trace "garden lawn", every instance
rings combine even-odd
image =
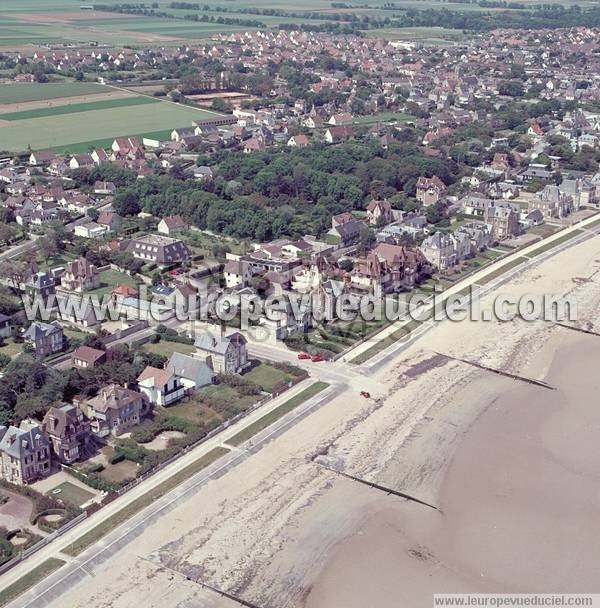
[[[22,348],[23,344],[13,342],[13,340],[5,338],[4,341],[4,345],[0,347],[0,354],[3,354],[13,358],[17,356],[22,353]]]
[[[47,492],[47,495],[61,500],[65,502],[79,507],[83,504],[94,498],[94,494],[70,482],[64,482]],[[57,489],[61,490],[59,494],[52,493]]]
[[[163,340],[157,343],[147,343],[143,345],[142,350],[148,352],[169,357],[175,352],[176,352],[188,355],[192,353],[196,350],[195,345]]]
[[[258,385],[265,391],[271,393],[275,387],[282,383],[286,383],[292,380],[292,376],[289,374],[265,362],[260,362],[257,366],[253,367],[250,371],[244,374],[244,378]]]
[[[100,281],[101,279],[100,287],[88,293],[101,297],[104,295],[109,294],[119,285],[123,285],[137,288],[138,283],[129,275],[125,273],[113,270],[105,270],[100,273]]]

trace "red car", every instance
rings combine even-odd
[[[370,398],[370,393],[367,391],[361,391],[360,395],[365,398]]]
[[[320,362],[324,361],[324,358],[320,355],[314,355],[311,357],[311,361],[314,362]]]
[[[302,352],[297,355],[297,358],[301,360],[311,359],[311,356],[307,353]]]

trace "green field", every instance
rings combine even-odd
[[[394,121],[401,122],[405,122],[410,120],[414,120],[414,116],[401,112],[382,112],[374,115],[356,116],[354,119],[354,124],[361,125],[368,125],[380,122],[389,122]]]
[[[18,83],[12,84],[3,84],[0,88],[0,104],[7,104],[42,100],[101,93],[111,91],[111,89],[96,83],[62,82],[60,83],[49,83],[41,84],[37,83],[25,84]]]
[[[71,114],[96,110],[102,110],[139,105],[143,105],[151,103],[159,103],[158,99],[146,96],[132,96],[132,97],[109,99],[102,101],[56,106],[16,112],[0,113],[0,119],[12,121],[55,116],[66,114]]]
[[[321,23],[320,13],[332,12],[331,0],[305,0],[298,6],[282,0],[233,0],[209,3],[208,10],[174,9],[169,7],[171,0],[159,0],[150,4],[158,11],[167,13],[174,18],[85,11],[80,10],[81,2],[77,0],[20,0],[16,2],[0,2],[0,47],[7,48],[35,44],[64,42],[77,43],[81,46],[89,46],[91,42],[119,46],[175,45],[187,40],[194,42],[209,40],[215,32],[226,33],[258,29],[247,25],[226,24],[214,22],[220,18],[233,18],[263,22],[268,28],[275,28],[281,23]],[[494,12],[505,8],[493,9],[469,2],[450,4],[443,0],[395,0],[393,10],[385,10],[381,2],[369,0],[365,3],[350,3],[347,8],[335,9],[336,13],[373,19],[394,18],[409,9],[444,9],[460,12],[479,11]],[[439,28],[414,28],[367,30],[367,35],[397,39],[414,39],[441,46],[462,37],[462,31]],[[248,8],[279,9],[292,13],[307,13],[299,16],[258,15],[236,12]],[[585,8],[595,5],[594,0],[546,0],[545,4],[579,5]],[[213,22],[192,21],[183,18],[187,13],[212,18]],[[540,4],[538,0],[520,0],[532,6]],[[215,11],[217,6],[227,6],[227,13]],[[105,0],[106,4],[117,4],[116,0]]]
[[[146,103],[142,106],[132,105],[54,115],[13,121],[0,127],[0,148],[12,152],[21,152],[27,150],[29,146],[33,149],[68,149],[71,153],[87,150],[90,144],[100,146],[111,142],[113,138],[123,136],[159,135],[163,138],[172,128],[190,126],[192,121],[216,114],[211,112],[188,106],[184,106],[169,102],[162,101],[158,103]]]

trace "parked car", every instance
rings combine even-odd
[[[301,352],[303,353],[299,353],[297,356],[298,359],[303,360],[311,359],[311,356],[307,353]]]
[[[370,393],[367,391],[362,391],[361,390],[360,395],[365,398],[370,398]]]
[[[312,362],[320,362],[324,361],[324,358],[320,355],[312,355],[314,356],[310,357]]]

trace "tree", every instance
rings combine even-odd
[[[12,282],[13,287],[18,288],[20,284],[25,278],[27,274],[27,268],[25,263],[17,260],[3,260],[0,264],[0,275],[8,278]]]
[[[122,216],[128,216],[137,215],[141,210],[139,195],[134,191],[128,189],[121,192],[116,193],[113,203],[113,207],[118,214]]]
[[[8,245],[16,238],[17,232],[17,228],[13,225],[2,223],[0,223],[0,242]]]
[[[358,249],[361,255],[366,254],[372,247],[376,241],[375,233],[372,228],[366,226],[361,229],[359,242]]]
[[[338,263],[338,267],[345,272],[350,272],[353,270],[354,264],[353,260],[350,258],[341,258]]]

